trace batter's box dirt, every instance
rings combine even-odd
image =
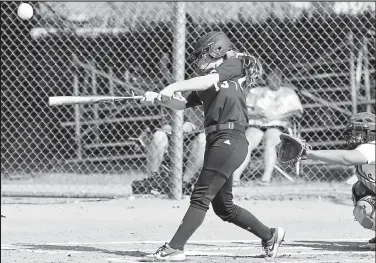
[[[356,241],[352,240],[308,240],[286,241],[280,248],[278,259],[265,259],[260,244],[253,240],[249,242],[241,241],[227,241],[223,240],[222,242],[210,241],[204,242],[193,242],[188,244],[185,251],[187,257],[186,262],[218,262],[222,263],[233,262],[266,262],[280,262],[284,263],[291,262],[307,263],[312,262],[336,262],[340,263],[345,262],[374,262],[374,252],[365,247],[363,240]],[[15,244],[6,246],[2,246],[2,250],[14,250],[25,253],[26,252],[44,254],[65,254],[69,257],[74,257],[78,254],[95,254],[97,258],[103,256],[100,262],[125,262],[129,263],[142,262],[158,262],[160,261],[146,256],[152,254],[158,245],[155,241],[135,241],[133,245],[131,241],[124,244],[72,245],[52,244]],[[142,251],[133,249],[141,245],[145,248]],[[105,248],[109,245],[112,248]]]

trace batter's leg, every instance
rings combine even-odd
[[[277,228],[269,228],[261,222],[251,213],[247,210],[233,204],[232,188],[231,177],[223,186],[212,201],[212,207],[215,212],[222,220],[230,222],[254,234],[259,237],[262,241],[261,243],[267,257],[276,257],[278,253],[278,249],[285,237],[285,233],[283,229],[279,227]]]
[[[233,203],[232,184],[232,175],[224,184],[215,197],[212,201],[212,206],[215,213],[223,220],[234,224],[240,227],[249,231],[264,241],[269,241],[272,237],[272,233],[270,228],[266,226],[261,222],[251,213],[245,209],[238,206]]]
[[[226,182],[227,180],[235,170],[244,160],[247,150],[246,139],[244,135],[239,135],[236,133],[233,135],[229,134],[228,137],[224,135],[217,139],[213,139],[213,143],[210,144],[205,155],[205,163],[192,193],[190,206],[184,217],[182,222],[174,236],[169,244],[173,249],[182,249],[191,236],[202,223],[211,202],[218,192]]]

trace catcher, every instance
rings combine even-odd
[[[352,198],[354,206],[353,214],[356,220],[365,228],[375,231],[375,212],[376,196],[375,173],[375,115],[368,112],[363,112],[357,114],[350,118],[345,133],[345,137],[350,150],[311,150],[311,147],[303,141],[285,134],[280,135],[281,143],[278,155],[278,159],[281,164],[289,164],[297,162],[300,159],[308,159],[324,161],[328,163],[339,164],[348,166],[355,165],[356,169],[356,173],[358,180],[352,187]],[[375,237],[369,240],[367,247],[375,250]]]

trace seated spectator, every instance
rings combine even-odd
[[[292,88],[282,86],[283,76],[281,70],[276,67],[267,70],[266,74],[267,80],[267,87],[257,87],[250,90],[247,96],[247,103],[249,115],[249,127],[246,132],[247,139],[249,143],[248,155],[241,166],[233,174],[234,185],[238,185],[242,174],[249,162],[252,151],[263,141],[264,147],[264,173],[259,185],[268,185],[271,179],[274,168],[277,158],[276,147],[280,142],[279,135],[282,133],[288,133],[288,129],[291,128],[291,121],[294,116],[300,117],[303,111],[301,103],[298,96]]]
[[[146,152],[146,162],[148,177],[137,187],[135,183],[133,189],[137,192],[144,192],[139,189],[142,188],[147,191],[153,189],[163,193],[168,193],[169,183],[169,173],[166,177],[161,175],[161,166],[169,149],[170,141],[170,136],[172,132],[172,128],[170,124],[166,124],[154,132],[145,142]],[[185,118],[188,120],[183,123],[184,144],[183,153],[186,159],[184,167],[183,178],[183,187],[188,188],[192,187],[196,179],[195,175],[199,172],[203,164],[206,141],[205,134],[199,129],[202,124],[200,123],[198,127],[194,123],[196,119],[199,119],[192,110],[187,110]],[[191,189],[184,189],[187,194]]]

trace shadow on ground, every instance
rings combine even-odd
[[[87,246],[75,246],[53,245],[43,245],[25,244],[14,244],[21,247],[21,245],[24,249],[28,249],[36,251],[65,251],[70,252],[68,251],[81,252],[91,252],[102,253],[112,255],[127,257],[134,257],[137,262],[154,262],[156,259],[150,258],[145,257],[151,253],[147,253],[140,251],[128,251],[110,250]],[[264,258],[264,255],[260,254],[260,255],[251,256],[247,256],[237,255],[236,257],[232,256],[222,255],[219,257],[228,258]],[[189,256],[194,260],[193,258],[198,256]]]
[[[328,199],[332,202],[336,204],[347,206],[349,206],[353,207],[354,205],[353,206],[353,201],[349,198],[335,198],[333,199]]]
[[[143,257],[149,254],[141,251],[126,251],[112,250],[102,249],[94,247],[84,246],[73,246],[51,245],[43,245],[23,244],[22,246],[26,249],[28,249],[46,251],[50,250],[51,251],[65,251],[86,252],[95,252],[114,255],[120,256],[139,257]]]

